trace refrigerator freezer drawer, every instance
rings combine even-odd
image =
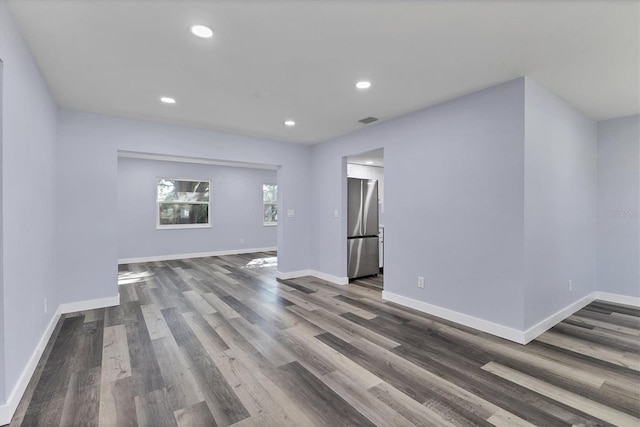
[[[357,238],[348,239],[348,278],[354,278],[377,274],[379,273],[379,247],[378,236],[373,237]]]

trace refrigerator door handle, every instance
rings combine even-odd
[[[360,223],[360,231],[359,235],[364,236],[365,227],[364,226],[364,221],[362,220],[364,217],[364,184],[363,186],[364,181],[360,181],[360,208],[359,217],[361,218]]]

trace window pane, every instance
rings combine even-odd
[[[264,223],[277,223],[277,204],[264,204]]]
[[[208,224],[208,204],[197,204],[159,203],[159,221],[160,225],[187,224]]]
[[[275,184],[263,184],[263,202],[266,203],[277,203],[277,185]]]
[[[157,193],[158,201],[163,202],[168,202],[172,201],[179,202],[193,202],[197,201],[204,202],[209,202],[209,181],[192,181],[169,179],[157,179]]]

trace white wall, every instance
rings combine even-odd
[[[529,79],[525,79],[525,167],[524,171],[525,187],[525,329],[596,290],[596,270],[597,138],[596,123],[559,98]],[[568,280],[572,280],[572,291],[568,289]]]
[[[598,124],[598,268],[597,290],[601,291],[640,298],[640,116],[636,115],[604,121]]]
[[[262,184],[277,182],[276,170],[268,170],[177,162],[127,158],[118,158],[118,259],[126,259],[177,255],[257,248],[277,247],[276,226],[263,226]],[[211,227],[192,229],[156,229],[156,181],[158,177],[180,178],[211,181],[210,198]]]
[[[4,353],[4,367],[2,371],[4,386],[0,392],[0,403],[4,403],[16,396],[18,381],[52,318],[59,302],[59,296],[54,249],[56,234],[56,160],[57,108],[35,63],[15,26],[5,2],[0,2],[0,58],[3,62],[2,116],[2,198],[3,314],[0,339]],[[44,298],[48,300],[49,311],[44,313]]]
[[[524,120],[524,79],[518,79],[403,117],[379,124],[313,147],[312,169],[314,190],[314,244],[313,269],[341,277],[346,275],[346,218],[333,218],[333,209],[340,207],[344,214],[346,170],[343,156],[383,147],[385,156],[385,291],[518,329],[522,328],[523,298]],[[417,276],[425,276],[426,289],[417,289]]]
[[[204,130],[117,118],[65,110],[61,110],[59,129],[59,176],[60,246],[58,252],[60,280],[63,285],[61,298],[65,301],[88,300],[113,296],[117,292],[118,220],[112,209],[118,204],[117,193],[118,178],[117,167],[118,150],[145,153],[272,165],[278,166],[279,206],[281,212],[291,209],[295,211],[295,217],[281,216],[277,230],[277,244],[279,252],[279,271],[283,273],[309,269],[310,235],[310,147]],[[92,277],[91,286],[87,286],[87,277]]]

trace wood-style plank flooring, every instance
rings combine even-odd
[[[99,425],[108,426],[424,426],[428,425],[565,426],[640,426],[640,311],[636,308],[595,301],[525,347],[381,300],[380,290],[368,285],[335,286],[310,277],[279,282],[275,278],[275,253],[254,254],[120,265],[119,282],[121,306],[64,315],[59,322],[13,420],[11,426]]]

